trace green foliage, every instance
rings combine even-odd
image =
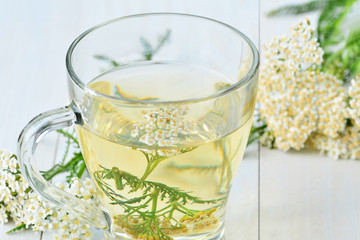
[[[158,191],[160,200],[168,199],[169,202],[173,202],[176,201],[182,204],[193,203],[206,203],[208,204],[217,202],[221,200],[202,200],[197,197],[193,196],[188,193],[183,191],[178,188],[168,186],[162,183],[145,180],[143,182],[140,178],[125,171],[120,170],[116,167],[109,169],[101,166],[102,170],[96,171],[94,174],[95,179],[98,184],[104,192],[113,202],[112,204],[127,204],[136,203],[142,200],[147,198],[155,191]],[[126,187],[130,187],[129,193],[131,193],[139,190],[143,190],[142,196],[131,199],[126,199],[125,197],[116,193],[105,180],[109,179],[113,179],[116,186],[117,190],[122,190]],[[119,200],[118,197],[121,199],[125,199],[127,200]]]
[[[72,179],[70,178],[76,177],[81,178],[86,169],[86,165],[83,156],[81,152],[79,143],[74,135],[74,132],[72,133],[62,130],[57,130],[57,132],[67,138],[66,146],[64,155],[61,163],[55,165],[47,171],[41,171],[42,175],[46,180],[50,180],[57,175],[62,173],[66,173],[67,183]],[[78,149],[78,151],[74,152],[71,158],[66,162],[66,160],[68,157],[69,150],[71,146],[75,149]]]
[[[329,3],[333,1],[334,0],[314,0],[316,1],[311,1],[307,3],[301,4],[287,5],[271,11],[266,15],[269,17],[273,16],[288,15],[296,15],[310,12],[324,9],[325,8],[329,5]]]
[[[199,166],[187,165],[179,165],[171,164],[167,167],[180,171],[192,171],[197,174],[205,174],[214,172],[219,170],[222,167],[219,165]]]
[[[303,4],[298,4],[285,6],[274,10],[267,14],[268,16],[289,15],[293,15],[303,13],[307,13],[312,11],[319,10],[320,12],[316,30],[319,43],[324,52],[324,60],[322,66],[322,70],[336,76],[338,78],[347,81],[360,72],[360,29],[359,24],[349,29],[343,25],[348,14],[356,0],[316,0]]]
[[[154,48],[148,40],[142,37],[141,36],[140,40],[143,46],[143,50],[144,49],[142,54],[146,61],[152,60],[152,59],[157,52],[163,47],[165,43],[169,41],[171,33],[171,30],[168,29],[163,35],[159,36],[157,45]]]
[[[18,226],[17,226],[14,228],[8,231],[7,234],[13,233],[23,229],[26,229],[26,224],[22,224]]]
[[[143,59],[136,60],[139,61],[148,61],[152,60],[155,55],[159,52],[166,43],[170,41],[171,31],[170,29],[167,29],[164,34],[160,35],[158,38],[157,44],[154,47],[148,40],[143,37],[140,38],[141,43],[143,47],[143,49],[142,53]],[[103,55],[95,55],[94,57],[99,60],[102,61],[107,62],[112,67],[118,67],[126,64],[122,63],[121,63],[107,56]]]
[[[247,144],[247,146],[259,139],[266,131],[267,126],[266,122],[261,119],[259,115],[260,114],[255,114],[254,118],[256,119],[251,128]]]
[[[344,42],[344,45],[339,50],[335,52],[325,53],[325,59],[323,65],[327,72],[336,76],[339,78],[343,78],[346,81],[353,78],[355,75],[360,73],[360,26],[359,28],[351,31],[348,35]]]
[[[99,60],[104,61],[110,63],[113,67],[117,67],[121,65],[121,64],[114,60],[106,56],[102,55],[95,55],[94,57]]]
[[[248,140],[247,146],[249,145],[260,138],[265,132],[267,125],[268,124],[264,123],[260,126],[255,126],[254,124],[251,128]]]
[[[165,230],[177,230],[185,227],[173,217],[174,212],[182,213],[184,217],[193,217],[199,214],[212,214],[214,207],[203,211],[193,210],[184,206],[187,204],[216,204],[224,201],[226,199],[203,200],[184,191],[178,188],[168,186],[165,184],[141,179],[125,171],[122,171],[115,167],[110,169],[100,166],[102,169],[94,172],[94,178],[98,186],[107,197],[112,201],[111,204],[121,206],[124,210],[125,215],[120,215],[115,218],[116,223],[127,230],[127,232],[138,238],[144,236],[155,237],[151,239],[166,239],[171,240],[172,238],[165,233]],[[115,191],[120,190],[126,191],[130,194],[140,191],[142,192],[137,196],[129,199]],[[108,182],[109,180],[113,180],[116,187],[116,190],[112,188]],[[160,209],[158,209],[159,200],[166,204]],[[164,221],[168,221],[170,226],[164,227]]]

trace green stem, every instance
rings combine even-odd
[[[253,127],[252,125],[250,132],[247,144],[247,146],[251,144],[253,142],[260,138],[265,132],[266,127],[267,129],[267,125],[265,122],[264,124],[258,127]]]
[[[167,209],[172,207],[172,205],[169,205],[161,209],[156,212],[158,214],[165,210],[167,210]]]
[[[251,132],[254,133],[260,130],[262,130],[266,128],[267,126],[267,124],[264,124],[258,127],[253,127],[251,128]]]
[[[173,219],[173,217],[172,216],[176,208],[176,207],[173,206],[169,212],[169,216],[168,214],[169,219]],[[176,221],[177,221],[177,220],[176,219]]]
[[[193,214],[200,211],[195,210],[192,210],[187,208],[181,204],[177,202],[174,202],[176,207],[176,210],[185,213],[183,214],[191,215],[195,215]]]
[[[152,198],[149,198],[145,203],[139,206],[135,207],[128,206],[129,209],[131,209],[127,215],[125,215],[125,219],[126,218],[133,214],[134,213],[140,211],[138,210],[142,208],[152,201]]]
[[[144,173],[140,180],[140,182],[143,182],[151,173],[158,164],[158,162],[153,165],[152,163],[148,164]]]
[[[85,162],[82,162],[80,166],[77,174],[78,178],[81,178],[83,174],[86,169],[86,165]]]
[[[65,165],[57,164],[55,165],[50,169],[48,171],[42,172],[43,177],[48,181],[50,180],[57,175],[64,172],[67,172],[72,169],[81,161],[83,161],[83,159],[82,155],[75,157],[68,161]],[[82,175],[85,169],[85,166],[83,170],[82,167],[77,175],[80,178]]]
[[[26,224],[22,224],[12,229],[7,232],[9,235],[9,233],[13,233],[22,229],[25,229],[26,228]]]
[[[159,193],[159,189],[157,188],[156,188],[153,194],[152,201],[153,199],[152,206],[152,214],[155,216],[156,215],[157,203]]]
[[[70,138],[77,146],[78,147],[80,146],[78,140],[71,134],[61,129],[58,129],[57,132],[60,133],[66,137]]]
[[[150,175],[160,162],[167,158],[165,157],[159,157],[155,156],[154,159],[150,160],[146,154],[148,162],[147,166],[143,175],[140,179],[140,183],[141,182],[145,181],[148,176]]]
[[[62,159],[61,164],[64,164],[68,155],[70,147],[71,142],[70,139],[71,138],[68,138],[66,143],[66,147],[65,152]]]

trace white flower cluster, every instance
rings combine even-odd
[[[142,113],[147,121],[133,124],[134,129],[131,132],[131,136],[147,146],[158,149],[159,150],[153,150],[142,148],[141,151],[152,154],[169,157],[177,154],[181,149],[166,149],[166,147],[172,147],[176,146],[188,135],[196,131],[196,122],[185,120],[184,116],[189,109],[185,107],[179,107],[169,106],[167,107],[160,107],[152,111]]]
[[[335,159],[343,158],[344,159],[360,159],[360,139],[359,128],[352,126],[354,127],[347,127],[344,132],[341,133],[338,137],[334,138],[330,138],[325,136],[321,134],[316,134],[312,136],[309,140],[309,145],[314,148],[319,150],[323,153]]]
[[[317,133],[312,136],[309,143],[312,147],[317,149],[335,159],[341,158],[350,159],[360,159],[360,94],[360,76],[358,76],[351,81],[351,85],[347,91],[347,97],[348,105],[346,108],[346,112],[342,118],[346,118],[349,126],[343,131],[339,132],[338,136],[334,138],[330,138],[322,134]]]
[[[22,177],[19,173],[19,167],[15,156],[9,153],[4,152],[0,151],[1,166],[0,177],[0,223],[4,223],[8,222],[10,216],[14,220],[17,225],[21,225],[25,219],[23,212],[23,207],[28,199],[28,195],[29,187],[26,181]]]
[[[91,234],[90,229],[90,225],[81,221],[75,216],[59,208],[52,205],[43,199],[31,189],[20,171],[16,156],[6,152],[0,151],[0,223],[6,223],[11,219],[19,226],[23,225],[27,228],[32,228],[34,232],[43,231],[53,231],[55,239],[71,239],[75,240],[86,239],[90,239]],[[90,179],[81,180],[77,178],[73,178],[67,185],[59,184],[58,186],[65,191],[77,197],[94,204],[97,204],[95,196],[95,189],[90,180]]]
[[[91,239],[90,225],[82,221],[74,215],[69,213],[62,209],[55,207],[51,216],[50,219],[52,222],[54,230],[56,230],[55,235],[55,240],[66,239],[72,239],[76,240],[85,239]],[[95,188],[89,178],[82,180],[76,177],[71,179],[70,184],[56,184],[59,188],[91,204],[98,205],[99,203],[95,195]]]
[[[304,147],[309,137],[315,133],[321,134],[327,137],[334,138],[338,137],[340,132],[343,132],[346,126],[346,120],[344,117],[346,114],[346,94],[341,81],[331,75],[324,73],[319,70],[323,55],[323,51],[320,47],[314,35],[308,19],[305,19],[292,28],[290,36],[285,36],[273,39],[265,49],[265,58],[262,66],[259,84],[259,112],[262,118],[267,124],[272,134],[264,134],[261,141],[265,143],[269,143],[269,138],[274,139],[274,146],[285,151],[291,148],[299,150]]]
[[[360,76],[357,76],[356,78],[351,81],[351,85],[348,90],[348,96],[350,100],[349,101],[349,105],[347,109],[348,113],[348,118],[350,118],[354,120],[354,125],[355,123],[356,128],[360,130]]]
[[[264,56],[266,60],[266,64],[270,64],[274,66],[278,66],[281,60],[280,66],[285,65],[290,68],[299,69],[306,69],[313,66],[314,64],[317,65],[321,64],[322,60],[323,50],[319,46],[319,44],[314,36],[314,29],[310,27],[310,20],[306,18],[291,28],[291,32],[290,36],[285,35],[279,38],[274,38],[265,48]]]
[[[292,148],[298,150],[307,146],[317,149],[333,158],[360,159],[360,75],[351,81],[351,86],[346,90],[342,82],[335,77],[320,71],[321,64],[323,56],[323,52],[314,36],[309,20],[305,19],[292,28],[290,35],[279,38],[274,38],[265,48],[265,54],[259,82],[259,107],[260,118],[267,123],[267,130],[260,139],[261,144],[270,147],[275,147],[285,151]]]

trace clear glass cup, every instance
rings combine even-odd
[[[226,202],[234,176],[243,156],[250,130],[256,97],[259,59],[257,49],[250,39],[238,30],[228,25],[209,18],[184,14],[168,13],[152,13],[135,15],[112,20],[94,27],[80,35],[70,46],[66,58],[68,77],[68,86],[71,102],[68,106],[43,113],[34,118],[25,128],[19,138],[18,153],[22,170],[33,189],[50,201],[105,231],[108,239],[222,239],[224,231],[224,219]],[[45,181],[32,162],[33,154],[42,136],[51,131],[73,125],[75,126],[88,171],[97,187],[97,194],[101,206],[92,206],[68,194]]]

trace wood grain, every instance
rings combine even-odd
[[[260,155],[261,161],[260,202],[261,240],[287,239],[302,240],[314,239],[325,240],[329,239],[340,240],[360,240],[359,224],[360,220],[359,216],[360,183],[359,179],[360,173],[360,162],[348,160],[334,160],[310,151],[298,153],[294,152],[284,153],[277,150],[262,149]]]

